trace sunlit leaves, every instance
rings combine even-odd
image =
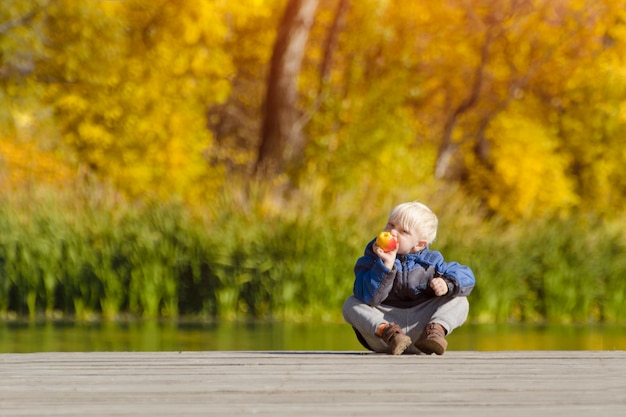
[[[624,204],[623,181],[615,169],[624,162],[618,138],[623,137],[624,125],[619,115],[626,93],[621,86],[622,61],[626,51],[623,46],[624,11],[622,2],[609,0],[593,2],[583,0],[533,1],[450,0],[441,2],[361,2],[352,12],[340,55],[350,57],[349,61],[338,60],[336,71],[343,71],[333,80],[339,102],[330,96],[322,110],[335,112],[334,120],[327,112],[312,121],[312,144],[334,144],[320,149],[326,161],[339,155],[338,138],[351,147],[353,157],[335,161],[346,171],[345,178],[364,178],[362,172],[350,174],[348,166],[366,166],[368,160],[375,165],[386,146],[396,146],[398,154],[424,169],[424,160],[412,159],[414,155],[433,155],[450,127],[450,141],[463,154],[454,160],[459,179],[470,194],[481,195],[486,207],[511,219],[569,212],[574,209],[596,209]],[[414,178],[409,168],[400,171],[398,178]],[[406,143],[406,132],[396,126],[408,126],[413,140]],[[387,141],[379,141],[378,129],[390,133]],[[426,166],[432,173],[434,160],[431,156]],[[400,107],[405,108],[409,113],[394,111]],[[370,126],[361,131],[355,125]]]
[[[605,214],[626,203],[625,155],[622,139],[626,133],[626,45],[626,13],[621,0],[453,0],[422,2],[364,0],[351,2],[329,75],[319,73],[327,36],[336,11],[337,1],[323,0],[312,30],[300,79],[300,121],[308,138],[306,161],[285,174],[296,188],[314,183],[327,196],[337,196],[347,190],[411,195],[415,186],[432,180],[441,143],[450,127],[450,141],[461,153],[455,157],[458,180],[469,194],[481,196],[484,206],[512,220],[579,209]],[[0,126],[14,144],[37,143],[30,151],[52,152],[61,165],[81,166],[131,196],[151,194],[163,199],[179,195],[189,202],[220,191],[228,173],[247,173],[256,156],[268,64],[285,0],[124,0],[5,0],[0,9]],[[539,185],[550,182],[550,192]]]
[[[50,54],[54,56],[56,64],[46,69],[45,76],[52,79],[47,96],[50,104],[56,109],[65,144],[75,151],[78,160],[132,195],[150,192],[160,197],[179,195],[187,198],[198,193],[195,189],[219,185],[220,170],[210,172],[202,152],[211,145],[211,136],[206,127],[206,108],[209,103],[218,103],[226,98],[230,88],[227,80],[233,69],[223,44],[227,28],[218,2],[204,2],[201,7],[191,1],[128,1],[114,7],[104,1],[101,8],[65,0],[49,10],[47,38]]]
[[[0,137],[0,192],[12,193],[21,188],[28,187],[34,184],[48,184],[54,186],[62,186],[76,177],[76,172],[53,153],[41,150],[34,142],[17,142],[5,137]]]
[[[479,193],[488,190],[483,196],[493,210],[511,219],[528,218],[539,215],[569,214],[579,201],[575,191],[575,184],[567,175],[568,157],[559,152],[559,140],[541,125],[517,112],[512,112],[498,118],[487,133],[493,144],[493,169],[488,178],[477,176],[470,174],[471,178],[476,178],[477,182],[474,187]]]

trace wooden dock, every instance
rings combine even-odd
[[[330,352],[215,351],[211,352],[118,352],[0,354],[0,416],[75,416],[80,417],[103,416],[269,416],[273,417],[328,416],[450,416],[461,417],[486,416],[527,417],[626,416],[626,351],[525,351],[491,352],[450,351],[443,356],[391,356],[361,352]]]

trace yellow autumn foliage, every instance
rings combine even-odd
[[[480,197],[485,207],[512,220],[582,210],[605,214],[626,206],[626,153],[621,142],[626,132],[626,9],[620,0],[534,0],[528,1],[458,0],[423,2],[365,0],[351,3],[333,51],[330,74],[319,73],[338,2],[320,1],[315,23],[310,34],[299,80],[301,124],[308,141],[304,158],[277,179],[294,187],[313,187],[329,199],[349,193],[369,200],[410,198],[433,179],[444,138],[458,149],[453,168],[464,193]],[[288,0],[97,0],[5,0],[0,7],[0,22],[14,22],[34,11],[32,16],[0,36],[0,126],[8,142],[3,151],[16,160],[18,147],[35,160],[41,149],[43,165],[86,170],[131,197],[183,198],[188,204],[201,205],[228,186],[228,175],[248,176],[257,154],[263,114],[265,87],[278,26]],[[4,164],[4,179],[21,177],[23,163]],[[35,121],[25,134],[20,115]],[[17,177],[6,174],[15,168]]]
[[[19,189],[33,185],[46,184],[53,186],[61,186],[76,178],[76,171],[51,152],[42,150],[34,142],[26,142],[20,143],[7,138],[0,138],[0,192],[14,192]]]
[[[483,196],[491,209],[510,219],[523,218],[555,214],[568,214],[579,203],[573,183],[567,174],[568,161],[566,156],[560,152],[557,138],[537,122],[522,115],[511,112],[500,116],[494,121],[486,134],[493,144],[492,153],[493,169],[488,178],[470,175],[476,181],[483,181],[488,184],[487,188],[481,188],[480,184],[474,184],[474,189],[487,191]]]
[[[226,98],[230,88],[227,79],[234,70],[223,45],[228,29],[222,17],[224,4],[218,1],[205,1],[200,7],[193,1],[160,2],[136,0],[114,4],[99,1],[92,6],[72,0],[63,0],[50,9],[56,31],[51,37],[58,51],[55,57],[56,65],[46,70],[52,77],[71,79],[72,83],[53,83],[48,86],[45,95],[56,110],[56,117],[63,131],[62,142],[76,152],[76,160],[109,180],[121,190],[133,196],[153,194],[160,198],[178,196],[188,199],[221,185],[221,171],[210,168],[203,153],[212,145],[211,133],[206,129],[205,115],[207,103],[218,103]],[[65,29],[64,22],[70,20],[76,23]],[[106,34],[93,29],[97,28],[106,29]]]

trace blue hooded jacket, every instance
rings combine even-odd
[[[415,306],[435,296],[434,292],[429,286],[430,281],[436,277],[442,277],[448,285],[448,296],[468,296],[475,285],[475,278],[471,269],[456,262],[445,262],[441,253],[437,251],[431,251],[428,247],[417,253],[397,256],[392,269],[388,269],[372,249],[375,239],[366,246],[364,255],[358,259],[354,269],[355,273],[354,292],[355,297],[372,306],[383,304],[401,308],[407,308]]]

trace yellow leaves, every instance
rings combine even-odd
[[[119,105],[114,105],[104,110],[103,114],[105,126],[111,128],[115,126],[123,116],[125,110]]]
[[[86,112],[89,106],[89,102],[83,97],[77,94],[69,94],[61,97],[57,100],[56,105],[59,109],[70,114],[78,116]]]
[[[493,177],[487,179],[492,187],[486,196],[488,203],[492,209],[511,219],[520,218],[529,218],[546,214],[567,213],[579,203],[575,192],[573,183],[567,174],[568,161],[564,154],[559,152],[557,139],[548,132],[541,124],[512,110],[496,119],[487,133],[492,145]],[[480,188],[480,183],[474,185]]]
[[[170,64],[171,64],[170,69],[173,76],[182,76],[188,71],[189,67],[189,61],[187,56],[180,54],[175,54],[173,50],[172,53]]]
[[[201,75],[206,69],[210,67],[212,63],[210,50],[202,48],[201,50],[200,48],[192,55],[189,66],[191,71],[195,74]]]
[[[164,42],[170,44],[176,43],[183,48],[199,44],[203,44],[207,46],[216,46],[223,42],[228,30],[223,17],[225,11],[218,0],[206,0],[199,2],[192,0],[159,1],[149,0],[135,0],[126,4],[124,10],[119,13],[127,19],[132,28],[148,29],[151,40],[156,44]]]
[[[319,66],[337,2],[321,2],[300,78],[300,102],[308,136],[307,160],[296,169],[301,179],[317,175],[316,182],[337,189],[391,190],[400,180],[423,184],[430,180],[443,127],[460,110],[452,133],[455,143],[464,144],[471,189],[493,208],[512,219],[576,208],[582,183],[593,201],[615,201],[613,185],[626,158],[620,141],[626,129],[626,24],[626,13],[621,0],[536,0],[521,2],[485,0],[454,0],[424,2],[365,0],[351,3],[344,29],[339,35],[330,78],[325,79],[321,97]],[[198,199],[223,183],[224,165],[240,171],[254,164],[265,82],[276,29],[287,0],[102,0],[98,1],[48,0],[44,18],[34,27],[22,26],[0,40],[2,105],[25,97],[25,77],[6,80],[14,71],[31,68],[20,62],[33,63],[29,99],[55,123],[40,140],[59,149],[70,149],[66,160],[79,160],[131,196],[149,192],[159,196],[180,195]],[[493,121],[487,132],[492,151],[488,167],[473,154],[480,128]],[[17,17],[35,3],[10,0],[10,17]],[[19,121],[6,122],[0,106],[1,131],[18,131]],[[219,143],[215,143],[206,123],[210,109],[210,125],[219,131]],[[472,102],[474,81],[480,77],[481,83]]]
[[[183,25],[185,33],[184,38],[186,43],[190,45],[202,42],[206,45],[218,45],[223,42],[228,30],[223,17],[224,10],[222,9],[213,2],[205,2],[200,8],[195,0],[186,3],[185,15],[183,19],[187,24]]]
[[[202,33],[201,28],[188,18],[183,18],[183,41],[188,45],[192,45],[197,43],[201,39]]]
[[[282,10],[282,5],[286,4],[285,0],[240,0],[236,2],[224,0],[218,2],[219,6],[222,10],[228,10],[229,19],[235,27],[242,27],[251,23],[254,19],[271,17],[272,14],[278,9]],[[280,3],[280,7],[276,5]]]
[[[31,183],[60,185],[69,180],[75,175],[75,171],[50,152],[42,151],[33,142],[18,142],[5,138],[0,138],[0,191],[9,191],[12,189],[25,186]]]
[[[114,138],[105,128],[100,125],[93,123],[88,122],[84,122],[79,124],[78,131],[79,135],[84,143],[94,145],[98,147],[106,149],[113,143]]]
[[[99,0],[97,3],[99,8],[103,11],[110,16],[118,16],[121,11],[125,2],[118,0]]]
[[[159,0],[130,0],[113,4],[109,1],[86,3],[63,0],[50,7],[48,25],[51,60],[41,67],[47,81],[43,86],[45,99],[54,113],[63,148],[74,151],[68,158],[80,161],[129,195],[137,196],[148,192],[162,197],[202,195],[198,190],[214,187],[222,174],[220,167],[209,167],[204,154],[211,144],[211,136],[206,127],[206,107],[224,101],[230,92],[229,76],[234,70],[225,42],[230,29],[225,14],[230,11],[223,1]]]

